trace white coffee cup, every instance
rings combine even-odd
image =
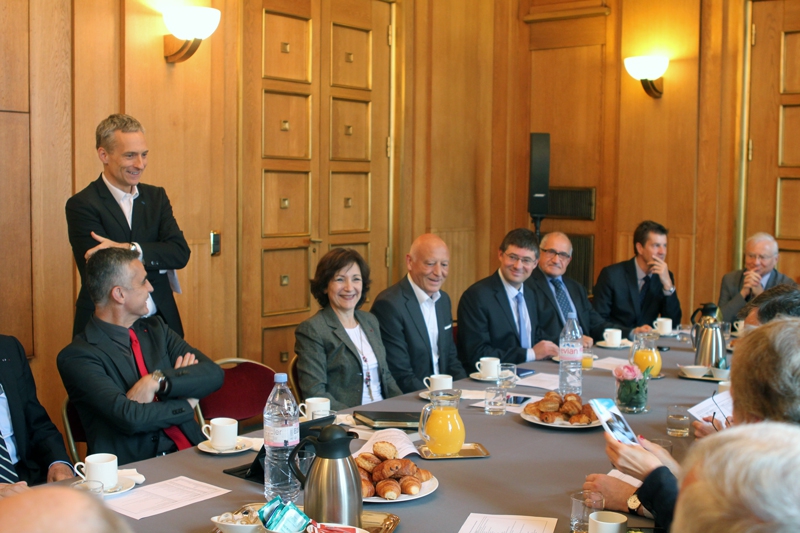
[[[742,320],[738,320],[732,323],[735,330],[739,333],[742,333],[744,329],[744,321]]]
[[[441,374],[433,375],[423,378],[423,382],[429,390],[435,390],[452,389],[453,380],[451,375]]]
[[[599,511],[590,514],[589,518],[588,529],[588,533],[625,533],[627,530],[627,517],[620,513],[605,511]]]
[[[312,412],[319,410],[330,410],[330,399],[322,397],[314,397],[305,399],[305,402],[300,404],[299,408],[301,415],[309,419],[313,419]]]
[[[202,428],[202,432],[210,441],[211,447],[219,451],[229,450],[235,448],[237,440],[238,426],[237,420],[230,418],[219,417],[211,419],[209,424],[205,424]]]
[[[100,453],[87,456],[84,462],[79,462],[75,464],[74,469],[75,473],[83,479],[88,480],[98,481],[102,483],[106,492],[113,490],[118,485],[118,463],[116,455],[107,453]]]
[[[606,343],[610,347],[620,347],[621,341],[622,333],[620,329],[609,328],[604,330],[603,337]]]
[[[500,359],[493,357],[483,357],[476,363],[476,367],[483,378],[496,378],[499,374]]]
[[[667,318],[662,317],[657,319],[653,322],[653,326],[660,335],[670,335],[672,331],[672,318]]]

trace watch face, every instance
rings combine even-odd
[[[629,497],[627,501],[627,505],[630,511],[634,512],[638,509],[641,504],[636,494],[634,494]]]

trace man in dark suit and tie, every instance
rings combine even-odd
[[[389,368],[396,382],[404,393],[425,389],[423,378],[435,374],[449,374],[455,380],[465,378],[466,374],[458,358],[452,332],[451,298],[441,289],[448,273],[450,259],[448,247],[442,239],[432,234],[424,234],[416,239],[406,257],[408,275],[403,277],[399,282],[383,291],[375,299],[370,311],[379,319],[382,340],[385,348]]]
[[[0,498],[25,490],[30,485],[56,481],[74,477],[62,436],[37,398],[35,382],[23,348],[15,337],[0,335]]]
[[[466,369],[475,369],[475,363],[484,357],[496,357],[507,363],[520,363],[531,360],[548,358],[558,354],[558,346],[551,341],[541,340],[535,295],[531,289],[525,290],[524,284],[538,263],[539,249],[535,233],[525,228],[519,228],[509,232],[501,243],[498,254],[500,266],[497,272],[475,283],[464,292],[458,305],[458,321],[459,355]]]
[[[148,304],[148,315],[158,313],[174,331],[183,337],[183,327],[172,291],[181,292],[174,270],[184,268],[189,260],[190,249],[173,215],[171,204],[163,188],[144,184],[140,182],[147,164],[148,150],[142,125],[134,118],[127,115],[115,114],[102,121],[96,129],[96,145],[98,156],[104,165],[100,177],[67,201],[66,209],[69,237],[82,285],[77,299],[73,335],[81,333],[95,308],[86,288],[86,262],[97,250],[112,247],[135,250],[146,269],[153,292]]]
[[[622,336],[631,339],[633,334],[652,330],[652,324],[659,316],[673,319],[673,325],[680,325],[682,314],[674,283],[674,277],[665,261],[667,250],[667,238],[668,230],[661,224],[647,220],[639,224],[634,233],[635,255],[632,259],[611,265],[601,270],[594,291],[594,308],[603,318],[622,330]]]
[[[584,347],[591,347],[594,340],[602,340],[605,328],[614,326],[606,322],[593,308],[588,299],[585,288],[574,280],[564,276],[572,257],[573,249],[571,242],[565,233],[551,232],[542,239],[540,246],[540,260],[537,268],[525,283],[530,288],[536,292],[538,320],[542,338],[557,343],[569,312],[575,312],[584,335]]]
[[[146,312],[149,293],[153,290],[137,252],[113,247],[97,251],[87,262],[86,286],[95,305],[95,312],[84,330],[57,356],[57,366],[70,399],[75,406],[87,435],[89,453],[106,452],[116,454],[120,465],[187,448],[205,440],[195,419],[193,410],[199,399],[219,389],[223,382],[223,370],[198,350],[193,348],[168,327],[159,316],[141,318]]]

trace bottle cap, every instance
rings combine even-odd
[[[288,379],[286,373],[276,373],[274,377],[274,382],[277,383],[286,383]]]

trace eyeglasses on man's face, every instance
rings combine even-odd
[[[775,256],[773,255],[758,254],[750,253],[746,253],[746,258],[752,261],[759,260],[763,262],[770,260]]]
[[[533,266],[536,262],[536,259],[528,257],[521,257],[515,254],[511,254],[504,252],[502,253],[514,264],[521,261],[524,266],[529,267]]]
[[[563,260],[569,260],[572,255],[565,252],[559,252],[554,249],[546,249],[542,248],[541,251],[544,254],[551,257],[556,256]]]

